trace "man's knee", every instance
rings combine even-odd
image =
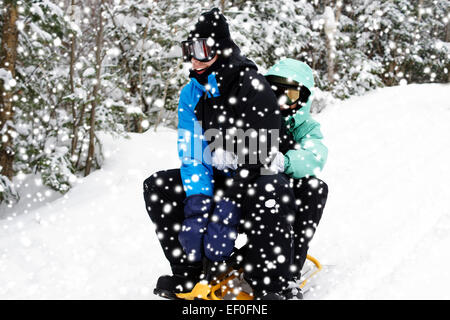
[[[156,200],[157,202],[161,196],[161,188],[163,185],[163,180],[165,173],[164,171],[160,171],[153,174],[146,179],[143,184],[143,194],[147,210],[151,218],[153,213],[152,207]]]
[[[153,191],[157,189],[161,186],[163,185],[163,180],[165,173],[165,171],[160,171],[153,174],[145,180],[143,184],[144,194],[149,194],[153,189]]]
[[[297,194],[303,197],[307,196],[317,198],[323,199],[326,201],[328,194],[328,185],[322,180],[316,177],[306,177],[299,180],[297,184],[294,185]]]
[[[316,200],[318,202],[323,206],[323,204],[324,206],[328,196],[328,186],[324,181],[320,179],[315,177],[312,177],[307,180],[307,193],[309,196],[313,196]]]
[[[285,175],[277,174],[278,175],[259,176],[248,191],[253,195],[245,198],[245,211],[257,211],[261,213],[266,211],[271,213],[278,212],[284,215],[288,214],[294,210],[295,210],[295,196],[292,189],[289,185],[289,181]]]
[[[256,188],[258,196],[269,197],[283,197],[291,195],[293,196],[292,188],[290,187],[288,178],[282,174],[277,174],[275,175],[271,175],[261,176],[255,181],[254,186]]]

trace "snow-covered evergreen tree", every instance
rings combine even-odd
[[[0,11],[0,108],[0,202],[5,200],[10,201],[19,197],[11,180],[14,175],[14,140],[18,134],[15,129],[14,116],[15,112],[14,103],[15,98],[14,91],[17,83],[16,78],[17,46],[18,48],[18,34],[17,21],[19,17],[18,1],[7,1]],[[1,6],[4,2],[0,2]]]
[[[70,187],[70,180],[73,174],[73,168],[70,161],[70,155],[68,146],[70,142],[67,126],[70,121],[68,110],[62,106],[65,93],[65,79],[66,60],[64,56],[63,41],[68,26],[64,20],[64,11],[58,5],[46,0],[26,2],[20,7],[23,14],[18,23],[20,33],[19,38],[18,59],[20,63],[17,68],[18,76],[18,95],[15,103],[16,111],[16,127],[18,134],[15,144],[17,150],[16,155],[15,170],[20,174],[40,172],[44,183],[57,191],[66,192]]]
[[[192,0],[149,1],[145,0],[17,0],[19,17],[16,73],[10,87],[13,114],[8,131],[3,126],[2,139],[7,139],[5,132],[9,132],[9,150],[14,153],[14,172],[21,177],[29,173],[38,173],[44,184],[63,193],[69,190],[77,176],[85,175],[102,164],[100,132],[123,135],[127,132],[140,132],[163,125],[175,127],[177,122],[176,112],[180,90],[187,81],[189,64],[182,63],[180,45],[201,13],[215,7],[221,8],[229,23],[232,36],[245,55],[257,63],[262,73],[280,59],[286,57],[297,59],[308,63],[314,71],[317,93],[314,98],[312,110],[318,112],[334,98],[345,98],[361,94],[376,87],[418,82],[448,82],[450,63],[450,0],[426,0],[410,1],[402,0],[278,1],[213,0],[200,2]],[[14,186],[8,176],[0,176],[0,192],[14,195]],[[0,71],[0,82],[5,80],[8,74],[3,67]],[[11,0],[0,0],[0,7],[4,4]],[[0,31],[5,20],[0,19]],[[6,10],[0,9],[2,17]]]

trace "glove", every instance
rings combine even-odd
[[[282,172],[284,172],[285,166],[285,160],[284,156],[281,152],[277,152],[277,153],[272,161],[270,165],[270,169],[275,172],[277,173]]]
[[[237,156],[233,153],[222,149],[218,149],[213,152],[212,157],[212,166],[218,169],[219,170],[224,170],[227,168],[234,170],[236,170],[238,165],[238,160]]]
[[[203,238],[208,222],[208,217],[211,210],[213,201],[211,197],[201,194],[195,194],[197,195],[192,195],[186,198],[184,202],[184,214],[185,218],[182,224],[181,230],[178,236],[178,239],[188,257],[189,261],[194,262],[201,261],[202,255]]]
[[[227,200],[220,200],[216,205],[208,223],[206,233],[204,237],[204,246],[205,256],[212,261],[224,261],[230,256],[234,248],[234,244],[237,237],[237,229],[241,213],[240,210],[234,202]]]

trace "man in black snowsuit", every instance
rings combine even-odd
[[[159,240],[172,269],[173,275],[159,277],[155,293],[174,298],[176,292],[188,292],[198,280],[202,269],[202,260],[219,262],[228,260],[233,250],[238,228],[247,235],[247,243],[239,254],[245,278],[252,287],[256,298],[281,299],[290,277],[293,260],[292,247],[294,238],[291,218],[295,212],[295,198],[285,174],[277,174],[266,169],[270,158],[270,151],[277,151],[277,140],[281,122],[277,100],[264,76],[258,73],[254,63],[240,54],[240,50],[231,39],[226,19],[217,8],[203,14],[189,35],[188,40],[182,44],[185,61],[191,61],[193,65],[190,75],[190,81],[181,91],[178,109],[178,148],[182,168],[157,172],[144,181],[144,196],[148,213],[155,225]],[[236,166],[229,170],[224,162],[229,162],[230,157],[238,159]]]

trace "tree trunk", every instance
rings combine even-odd
[[[446,29],[446,31],[445,42],[449,43],[450,41],[450,22],[447,22]],[[450,63],[447,63],[447,67],[448,71],[447,76],[448,74],[447,82],[450,82]]]
[[[395,84],[395,80],[394,73],[396,67],[396,63],[395,60],[391,62],[389,66],[388,77],[386,80],[387,87],[388,86],[393,86]]]
[[[423,0],[419,0],[418,5],[418,21],[420,22],[422,17],[422,13],[421,10],[423,6]]]
[[[103,18],[102,16],[103,12],[104,0],[100,0],[99,12],[96,41],[96,82],[93,89],[93,100],[91,108],[90,120],[89,139],[89,143],[88,154],[86,162],[85,172],[85,176],[89,175],[91,170],[93,159],[94,161],[95,145],[95,115],[97,104],[98,94],[101,84],[101,69],[102,59],[103,37]]]
[[[76,40],[76,34],[72,33],[71,43],[70,60],[70,64],[69,79],[71,91],[73,98],[75,93],[74,90],[75,89],[74,82],[74,66],[75,62]],[[77,118],[75,102],[72,99],[71,103],[71,107],[73,120],[72,135],[73,135],[72,139],[71,148],[71,156],[73,156],[75,152],[78,141],[78,131]],[[75,0],[71,0],[71,19],[73,22],[73,18],[75,9]]]
[[[226,6],[226,0],[220,0],[220,10],[223,14],[225,12]]]
[[[334,82],[334,60],[335,56],[334,52],[333,47],[331,44],[332,39],[327,38],[326,46],[327,50],[327,78],[330,85]]]
[[[445,42],[450,42],[450,22],[448,22],[446,26],[446,33]]]
[[[339,24],[340,17],[342,13],[343,3],[339,1],[337,1],[335,5],[335,11],[336,9],[335,17],[336,23]]]
[[[328,82],[331,86],[334,82],[334,73],[335,65],[334,67],[335,59],[335,37],[337,25],[335,14],[332,8],[327,6],[325,9],[324,15],[325,21],[324,28],[326,40],[327,58],[327,76]]]
[[[11,180],[14,174],[13,168],[14,154],[14,147],[12,141],[11,130],[13,130],[10,125],[13,121],[14,112],[12,100],[13,93],[9,83],[3,83],[4,81],[0,80],[0,163],[0,174]],[[14,80],[16,74],[15,69],[17,56],[18,36],[18,30],[16,24],[18,17],[18,13],[16,1],[9,1],[4,4],[3,25],[2,38],[0,50],[0,70],[9,72]]]
[[[143,77],[142,73],[143,73],[142,67],[143,65],[144,47],[148,32],[148,28],[150,23],[150,16],[147,21],[142,39],[142,45],[140,54],[139,65],[139,92],[140,106],[141,112],[143,112],[145,105],[145,99],[143,93]],[[136,130],[139,134],[143,132],[142,123],[143,118],[141,113],[136,119]]]

